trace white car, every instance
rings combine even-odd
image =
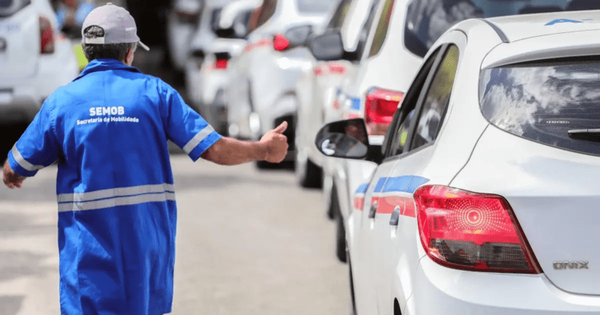
[[[362,58],[369,32],[377,10],[377,0],[341,0],[331,17],[324,33],[329,34],[341,34],[343,46],[343,53],[338,57],[342,59],[328,60],[315,60],[311,62],[312,67],[303,73],[299,79],[296,88],[298,107],[296,121],[295,145],[296,149],[295,166],[295,173],[298,184],[303,187],[320,187],[322,183],[322,167],[324,158],[314,146],[314,139],[318,130],[322,127],[325,122],[341,119],[341,114],[339,105],[335,100],[337,89],[343,81],[353,76],[355,71],[359,66],[359,62]]]
[[[325,27],[327,14],[334,8],[336,1],[306,0],[265,0],[253,19],[247,45],[241,55],[230,62],[232,70],[231,81],[225,92],[228,109],[229,134],[235,137],[257,140],[269,130],[286,120],[289,124],[285,134],[289,140],[290,153],[286,159],[293,162],[294,155],[294,118],[296,114],[297,102],[294,92],[297,81],[302,72],[311,67],[310,53],[306,47],[302,47],[311,33],[321,30]],[[270,167],[269,163],[259,161],[258,166]]]
[[[58,23],[55,13],[48,0],[13,0],[0,2],[0,123],[27,123],[32,120],[39,110],[44,100],[57,88],[68,83],[78,75],[79,69],[71,41],[57,31]]]
[[[189,55],[190,43],[198,24],[204,0],[174,0],[172,6],[167,15],[167,49],[171,63],[176,71],[183,73],[185,69],[187,59]]]
[[[195,29],[192,35],[189,39],[188,47],[188,54],[185,60],[184,74],[186,91],[190,94],[196,93],[193,90],[200,88],[196,86],[198,73],[213,43],[218,37],[215,31],[218,29],[214,26],[218,24],[221,11],[235,0],[204,0],[199,18]]]
[[[245,46],[249,19],[253,11],[262,4],[262,0],[241,0],[232,2],[224,7],[215,19],[215,23],[212,27],[217,37],[206,51],[205,56],[199,69],[192,67],[188,70],[188,97],[193,107],[222,135],[227,135],[228,131],[227,114],[227,108],[224,98],[224,90],[230,79],[229,60],[240,55]]]
[[[362,62],[360,67],[340,90],[339,99],[345,118],[360,117],[365,118],[372,143],[380,143],[397,103],[406,92],[427,50],[443,32],[456,23],[468,18],[496,16],[568,10],[572,10],[576,8],[589,9],[600,6],[600,2],[592,1],[576,1],[559,0],[550,4],[544,0],[534,0],[525,2],[518,0],[497,1],[489,0],[460,1],[456,0],[442,1],[438,0],[384,0],[382,4],[381,15],[368,48],[370,52]],[[359,163],[346,160],[326,159],[324,166],[324,198],[328,213],[340,213],[340,217],[336,219],[338,228],[343,228],[353,205],[352,196],[355,191],[360,188],[365,179],[370,177],[376,166],[374,163]],[[338,256],[343,256],[345,244],[341,237],[344,233],[338,231],[337,250]],[[330,40],[331,45],[337,43]]]
[[[339,108],[338,115],[342,118],[365,117],[368,121],[371,143],[381,142],[387,126],[391,120],[391,116],[410,84],[422,61],[422,57],[405,48],[404,41],[407,9],[412,0],[381,0],[378,5],[361,60],[356,69],[337,87],[335,102]],[[371,176],[376,166],[376,163],[358,163],[350,160],[324,159],[322,163],[324,175],[323,184],[323,203],[329,216],[336,220],[336,255],[340,261],[346,262],[345,224],[352,209],[352,193]],[[344,37],[327,34],[313,39],[312,53],[319,59],[335,58],[335,54],[330,55],[332,51],[343,51]]]
[[[369,151],[366,126],[361,118],[326,124],[315,141],[324,154],[349,158],[367,157],[377,162],[376,171],[354,194],[354,206],[347,222],[347,237],[356,314],[404,315],[485,314],[600,314],[600,253],[586,242],[600,239],[596,223],[600,218],[596,206],[600,201],[600,145],[598,77],[600,70],[600,42],[589,39],[600,37],[600,10],[471,19],[453,26],[431,46],[421,67],[394,116],[383,142],[382,151]]]

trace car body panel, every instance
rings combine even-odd
[[[426,95],[421,89],[438,93],[428,85],[441,81],[431,80],[437,72],[438,65],[456,64],[457,68],[437,137],[427,144],[395,155],[389,152],[392,140],[384,139],[387,157],[374,171],[374,175],[354,192],[355,206],[348,219],[347,235],[352,264],[358,314],[397,314],[394,309],[395,302],[403,314],[451,314],[464,313],[487,314],[591,314],[600,312],[600,292],[597,285],[600,271],[594,268],[600,257],[586,242],[596,240],[599,231],[595,227],[598,216],[595,206],[600,200],[598,192],[598,156],[561,149],[522,138],[490,124],[482,114],[479,91],[481,68],[490,51],[499,50],[510,52],[510,45],[516,45],[515,53],[519,53],[526,40],[534,44],[529,50],[547,49],[539,44],[537,36],[513,43],[503,42],[501,36],[485,21],[473,19],[458,24],[439,38],[426,55],[426,61],[409,90],[412,97],[399,105],[399,111],[407,111],[413,106],[422,106]],[[423,248],[417,223],[418,211],[413,194],[421,185],[441,185],[472,192],[502,196],[508,201],[527,242],[541,267],[541,273],[527,274],[461,270],[441,265],[430,258]],[[560,34],[543,36],[565,39],[556,46],[572,47],[571,55],[579,55],[584,39],[578,34],[571,34],[570,40]],[[450,47],[457,47],[458,63],[445,63],[442,58]],[[399,210],[397,227],[389,224],[394,209]],[[420,123],[410,123],[409,140],[419,127]],[[569,262],[585,262],[585,268],[571,268]],[[368,165],[366,161],[344,160],[360,166]],[[391,129],[386,136],[396,140],[395,129]],[[497,61],[513,59],[490,55]],[[590,36],[600,31],[580,31]],[[368,216],[372,205],[375,210],[373,218]],[[394,120],[390,128],[398,127],[399,121]],[[420,119],[428,116],[417,111]],[[576,17],[575,12],[565,16]]]
[[[264,134],[274,127],[277,122],[282,119],[288,119],[296,115],[297,103],[295,92],[296,84],[301,75],[312,68],[311,53],[304,47],[297,47],[277,52],[273,47],[273,36],[296,26],[311,25],[313,32],[318,31],[324,27],[326,13],[303,13],[298,11],[296,1],[278,1],[273,15],[264,23],[250,33],[248,37],[248,43],[240,56],[231,61],[232,70],[231,83],[225,91],[225,98],[229,108],[228,115],[231,135],[240,138],[257,140]],[[294,146],[290,145],[292,151]]]
[[[77,60],[71,41],[62,34],[56,31],[58,26],[57,18],[48,0],[32,0],[31,3],[12,15],[0,19],[0,36],[5,42],[5,50],[0,53],[0,98],[0,123],[29,122],[37,113],[43,101],[57,88],[68,83],[78,75],[79,71]],[[40,41],[40,17],[44,17],[49,21],[54,33],[54,53],[41,54]]]

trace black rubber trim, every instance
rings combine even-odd
[[[498,26],[491,22],[487,20],[483,19],[480,20],[482,21],[489,25],[495,31],[502,41],[504,43],[508,43],[510,42],[506,36]]]

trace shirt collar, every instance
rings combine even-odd
[[[95,59],[88,63],[88,64],[78,77],[73,80],[74,81],[78,80],[86,75],[94,72],[110,70],[124,70],[134,72],[141,72],[137,68],[128,66],[119,61],[115,59]]]

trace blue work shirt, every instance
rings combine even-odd
[[[167,139],[181,147],[194,161],[221,137],[204,119],[185,104],[178,92],[160,79],[140,73],[137,69],[111,59],[93,60],[74,81],[56,90],[44,103],[38,114],[8,155],[9,166],[17,173],[24,176],[33,176],[40,169],[57,161],[58,235],[60,262],[60,301],[62,314],[159,314],[170,313],[172,304],[176,224],[176,205]]]

